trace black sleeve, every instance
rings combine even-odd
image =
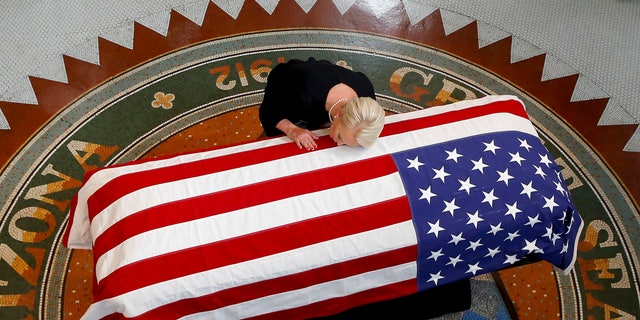
[[[294,111],[295,112],[294,108],[302,103],[302,99],[298,84],[291,80],[292,78],[286,64],[278,64],[269,74],[263,100],[259,108],[259,118],[267,136],[273,136],[282,134],[282,132],[276,128],[277,123],[283,119],[289,119]]]

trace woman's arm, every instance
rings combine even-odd
[[[276,124],[276,128],[284,133],[300,148],[305,148],[308,150],[313,150],[317,148],[317,145],[315,141],[319,138],[307,129],[300,128],[287,119],[282,119]]]

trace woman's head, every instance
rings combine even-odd
[[[369,147],[377,140],[383,128],[385,114],[384,110],[374,99],[367,97],[360,97],[349,101],[343,106],[339,112],[339,118],[331,125],[330,135],[338,145],[344,144],[352,146],[356,146]]]

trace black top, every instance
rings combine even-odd
[[[370,80],[362,73],[352,71],[324,60],[317,60],[310,58],[306,61],[294,59],[278,64],[269,74],[262,104],[259,109],[259,117],[267,136],[279,135],[283,133],[274,126],[283,119],[287,119],[299,127],[311,130],[317,129],[328,122],[328,113],[324,106],[330,89],[341,82],[353,89],[359,97],[370,97],[375,99],[374,89]]]

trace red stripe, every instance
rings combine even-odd
[[[161,306],[135,318],[136,319],[161,319],[166,318],[176,319],[194,313],[213,310],[267,296],[291,291],[322,283],[352,276],[371,271],[416,261],[417,253],[417,246],[411,246],[360,258],[274,279],[262,281],[221,291],[205,296],[181,300]],[[313,316],[317,316],[339,312],[353,306],[401,296],[417,292],[417,285],[415,279],[386,286],[381,290],[373,289],[382,295],[370,296],[366,294],[356,294],[345,297],[331,299],[293,310],[268,314],[263,316],[269,319],[288,319]],[[292,316],[297,312],[297,316]]]
[[[509,100],[505,101],[498,101],[482,105],[459,110],[448,111],[444,113],[435,115],[428,116],[387,124],[386,124],[380,136],[388,136],[406,132],[455,122],[497,113],[508,113],[528,119],[528,115],[520,102],[516,100]]]
[[[67,221],[67,225],[64,233],[62,241],[63,241],[63,245],[68,248],[69,246],[69,239],[71,230],[71,226],[72,226],[75,214],[75,209],[77,205],[78,198],[77,193],[71,200],[69,207],[70,208],[68,217]]]
[[[94,246],[94,258],[95,262],[103,254],[125,240],[140,233],[170,225],[198,219],[277,200],[346,185],[375,178],[398,171],[391,156],[381,156],[357,162],[323,169],[246,186],[222,191],[198,197],[167,203],[138,212],[123,219],[106,230],[97,237]],[[310,175],[324,178],[320,179],[306,178]]]
[[[259,320],[302,319],[332,315],[349,309],[354,307],[376,302],[397,298],[409,295],[417,292],[416,280],[408,280],[401,282],[392,284],[360,292],[344,297],[331,299],[299,307],[299,308],[284,310],[250,318],[248,319]],[[403,314],[403,310],[399,310],[398,314]]]
[[[114,271],[100,282],[100,287],[96,293],[96,301],[111,297],[149,285],[187,275],[258,258],[333,239],[390,225],[412,219],[407,197],[401,197],[371,206],[363,207],[279,227],[230,239],[166,254],[127,265]]]

